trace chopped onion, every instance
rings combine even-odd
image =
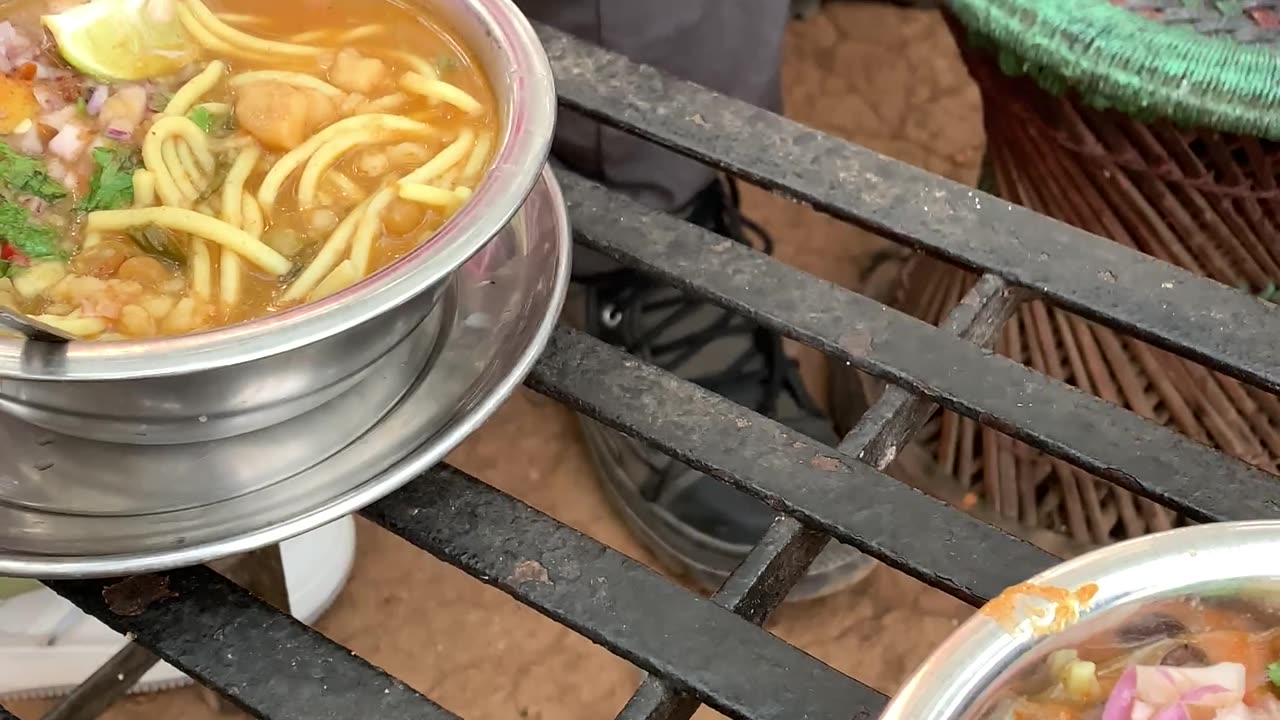
[[[64,160],[69,161],[76,159],[83,151],[86,145],[81,128],[76,124],[68,122],[48,144],[48,151]]]
[[[56,111],[43,115],[39,120],[40,123],[56,130],[62,130],[74,117],[76,110],[73,106],[67,105]]]
[[[86,110],[90,115],[95,116],[100,112],[109,95],[109,91],[107,87],[102,85],[96,85],[86,103]]]
[[[37,129],[33,123],[32,126],[23,132],[17,135],[16,147],[21,152],[28,155],[38,155],[42,154],[44,149]]]
[[[1100,720],[1131,720],[1131,716],[1136,697],[1137,674],[1135,668],[1129,668],[1121,675],[1106,702]]]
[[[129,141],[132,137],[132,130],[125,128],[118,124],[108,126],[104,131],[104,135],[113,140],[120,141]]]

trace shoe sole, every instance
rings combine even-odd
[[[684,538],[679,531],[660,533],[653,529],[670,525],[672,521],[652,509],[652,504],[631,488],[628,480],[602,449],[608,440],[604,433],[616,432],[580,415],[580,422],[596,469],[606,475],[601,482],[607,500],[630,530],[668,569],[691,578],[698,587],[708,593],[716,591],[744,559],[744,555],[727,553],[718,547]],[[807,573],[790,592],[783,602],[792,603],[823,597],[849,588],[863,581],[878,564],[871,558],[860,556],[849,562],[836,564],[829,568]],[[699,557],[715,557],[720,567],[712,567],[694,558]]]
[[[354,519],[347,517],[308,533],[308,541],[329,548],[331,552],[323,556],[326,561],[321,567],[332,571],[326,574],[304,566],[297,571],[296,591],[291,594],[305,601],[305,606],[298,608],[300,621],[310,625],[333,605],[348,580],[354,562],[355,548]],[[122,646],[58,646],[56,651],[46,647],[0,649],[0,654],[29,675],[39,677],[86,678],[104,664]],[[177,689],[195,684],[192,679],[166,663],[159,663],[148,671],[126,694],[133,695]],[[80,681],[72,681],[19,690],[0,691],[0,701],[35,700],[63,697],[79,687]]]

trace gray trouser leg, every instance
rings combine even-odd
[[[783,36],[790,0],[515,0],[526,15],[636,60],[771,110],[781,109],[779,74]],[[656,208],[677,212],[715,178],[710,169],[625,133],[602,126],[576,114],[561,111],[554,153],[567,165]]]

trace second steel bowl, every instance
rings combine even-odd
[[[1253,607],[1269,616],[1280,611],[1280,520],[1199,525],[1145,536],[1099,549],[1061,564],[1010,590],[960,626],[917,670],[891,702],[880,720],[1003,720],[1000,709],[1056,650],[1072,649],[1101,634],[1150,615],[1155,605],[1173,600],[1204,600]],[[1048,617],[1064,603],[1070,603],[1062,617],[1075,618],[1058,628]],[[1055,601],[1037,601],[1035,596],[1058,597]]]

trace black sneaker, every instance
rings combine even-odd
[[[733,313],[680,292],[581,249],[578,268],[588,265],[611,268],[575,276],[575,295],[582,298],[573,309],[579,324],[588,332],[643,359],[772,418],[832,447],[838,442],[833,426],[804,389],[795,361],[784,354],[780,337]],[[761,502],[709,476],[700,473],[631,438],[584,417],[584,432],[607,495],[631,529],[666,563],[689,573],[704,589],[715,590],[740,563],[774,520],[777,513]],[[772,253],[772,240],[759,226],[740,216],[736,186],[732,182],[710,186],[694,202],[687,219],[716,233]],[[833,542],[818,558],[788,600],[821,596],[859,581],[874,567],[874,561],[857,551]]]

